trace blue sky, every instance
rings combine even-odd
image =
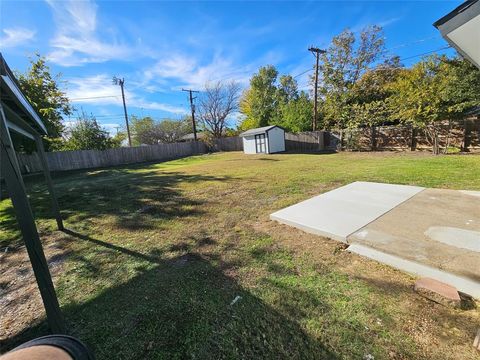
[[[113,133],[115,127],[123,124],[120,88],[112,84],[111,79],[114,75],[125,78],[128,114],[143,116],[149,115],[158,119],[167,117],[178,119],[189,112],[187,94],[180,91],[182,87],[200,89],[207,81],[236,80],[246,86],[249,78],[261,65],[274,64],[281,72],[296,75],[312,67],[313,56],[306,49],[311,45],[326,47],[332,37],[347,28],[357,31],[370,23],[384,26],[387,49],[405,58],[440,48],[447,44],[431,24],[457,6],[463,1],[376,1],[242,2],[85,1],[1,1],[0,18],[0,42],[2,51],[11,68],[24,72],[28,65],[28,56],[36,52],[46,56],[54,73],[61,72],[68,82],[63,85],[78,111],[82,109],[97,116],[99,122]],[[297,78],[301,88],[307,88],[307,73]],[[403,61],[407,66],[420,58],[413,58]]]

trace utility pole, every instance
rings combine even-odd
[[[317,120],[318,108],[317,110],[318,102],[318,84],[319,62],[319,55],[325,53],[326,51],[312,46],[307,50],[313,53],[316,58],[315,70],[314,85],[314,108],[312,126],[312,130],[316,132],[317,126]]]
[[[193,130],[194,136],[194,140],[197,141],[197,135],[195,117],[195,106],[193,102],[194,98],[195,99],[192,94],[194,93],[198,93],[200,91],[197,91],[189,89],[183,89],[182,87],[182,91],[189,92],[189,97],[191,109],[192,123]]]
[[[131,137],[129,127],[128,117],[127,112],[125,99],[124,90],[124,78],[117,78],[115,75],[113,78],[113,84],[116,85],[120,85],[121,89],[123,103],[126,126],[128,138],[128,143],[130,148],[132,146]]]

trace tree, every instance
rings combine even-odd
[[[450,118],[463,119],[468,111],[473,107],[480,105],[480,70],[465,59],[458,57],[451,59],[444,57],[440,58],[444,65],[441,69],[446,72],[446,83],[442,92],[442,96],[447,106],[447,110]]]
[[[157,133],[159,137],[159,141],[163,143],[171,143],[179,141],[185,135],[193,131],[190,118],[186,117],[185,119],[179,120],[164,119],[156,125]]]
[[[244,129],[264,126],[268,126],[274,116],[276,108],[276,102],[277,88],[276,84],[277,80],[278,72],[274,66],[268,65],[259,69],[258,73],[254,74],[250,81],[250,88],[244,92],[240,104],[240,110],[245,117],[244,122],[240,127]]]
[[[387,102],[392,93],[390,85],[395,82],[400,73],[401,65],[397,56],[384,62],[365,72],[353,85],[350,91],[350,118],[346,126],[349,128],[355,128],[364,126],[368,126],[371,131],[371,149],[376,151],[377,145],[377,136],[376,127],[390,120],[392,116],[392,111]]]
[[[155,145],[161,143],[169,143],[178,141],[185,135],[192,131],[190,118],[187,117],[181,120],[164,119],[160,121],[157,121],[148,116],[143,118],[132,116],[131,125],[133,137],[132,139],[134,145]]]
[[[234,81],[227,83],[220,81],[212,83],[207,83],[204,92],[200,98],[199,105],[199,114],[200,120],[205,128],[212,136],[217,138],[222,136],[226,128],[228,116],[237,111],[239,104],[240,86]]]
[[[110,138],[108,132],[101,128],[93,115],[88,116],[86,113],[82,113],[78,118],[76,123],[72,127],[69,132],[68,138],[64,147],[65,150],[103,150],[115,147],[119,145]]]
[[[141,118],[136,117],[132,115],[130,124],[132,136],[132,141],[133,145],[137,146],[142,145],[151,145],[158,144],[159,140],[159,136],[157,132],[155,121],[149,116]]]
[[[281,104],[280,109],[281,118],[277,125],[281,126],[290,132],[299,132],[311,130],[312,123],[311,123],[313,107],[313,103],[309,98],[307,93],[301,92],[299,96]]]
[[[335,126],[341,128],[346,127],[352,115],[351,102],[351,90],[354,85],[369,68],[374,62],[381,58],[384,51],[384,38],[382,28],[377,26],[369,26],[362,30],[358,40],[353,32],[347,29],[333,38],[331,43],[326,52],[321,54],[320,61],[321,59],[320,71],[321,79],[319,87],[319,92],[324,100],[322,105],[324,114],[324,127],[328,127]]]
[[[419,62],[410,69],[401,70],[401,73],[395,82],[391,84],[392,95],[389,99],[389,104],[391,108],[393,118],[398,119],[404,123],[424,130],[432,145],[432,150],[434,154],[439,154],[440,150],[438,121],[443,120],[448,118],[448,107],[446,102],[442,95],[445,88],[448,82],[448,72],[446,69],[446,63],[439,57],[435,56],[431,56]]]
[[[113,147],[122,147],[123,143],[124,145],[127,139],[127,135],[126,131],[119,131],[112,137],[111,138],[112,144],[113,142]]]
[[[260,68],[256,75],[255,73],[250,81],[250,88],[244,91],[240,103],[240,110],[244,117],[239,127],[240,130],[247,130],[252,128],[270,125],[279,125],[283,127],[288,131],[305,131],[312,128],[306,124],[311,123],[311,116],[312,108],[310,100],[307,94],[302,92],[299,95],[297,81],[290,75],[282,75],[278,78],[278,72],[272,65]]]
[[[60,74],[52,76],[50,69],[46,63],[45,58],[36,53],[35,58],[30,58],[30,66],[25,73],[16,72],[16,76],[19,82],[21,90],[41,117],[47,129],[48,134],[44,139],[44,144],[47,151],[52,149],[54,143],[58,142],[64,130],[64,126],[62,122],[62,118],[71,114],[73,110],[67,97],[65,92],[59,88]]]

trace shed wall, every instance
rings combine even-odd
[[[247,136],[243,137],[243,143],[244,153],[247,154],[256,154],[255,137],[254,135],[250,136]]]
[[[269,139],[268,145],[269,153],[274,153],[281,152],[285,151],[285,133],[283,129],[277,127],[268,131],[268,141]]]

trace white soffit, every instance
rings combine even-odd
[[[471,59],[480,67],[480,14],[469,21],[447,34],[447,37],[454,43]]]

